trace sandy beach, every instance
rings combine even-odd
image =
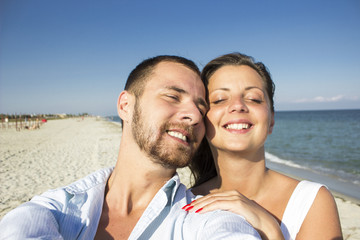
[[[0,129],[0,219],[4,216],[7,212],[33,197],[49,189],[55,188],[66,185],[99,169],[115,165],[121,134],[120,124],[106,121],[100,118],[91,118],[79,119],[52,120],[42,125],[40,129],[15,131],[15,128],[5,129]],[[334,193],[340,216],[344,239],[360,239],[360,200]],[[190,185],[188,168],[177,170],[184,185]]]

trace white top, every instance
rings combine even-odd
[[[309,210],[312,205],[319,190],[324,185],[317,183],[306,181],[305,180],[300,182],[295,189],[288,203],[284,212],[281,225],[281,229],[284,236],[286,240],[291,240],[296,239],[296,236],[299,231],[302,224]]]
[[[0,224],[0,239],[93,239],[96,233],[103,206],[106,183],[113,169],[109,168],[100,170],[68,186],[48,191],[41,195],[34,197],[31,201],[21,205],[4,216]],[[128,239],[172,239],[176,240],[185,239],[231,239],[235,240],[242,239],[249,239],[254,240],[261,239],[255,229],[241,216],[225,211],[216,211],[203,214],[189,213],[181,209],[185,205],[191,202],[195,197],[180,181],[177,174],[160,189],[146,209],[134,228]]]

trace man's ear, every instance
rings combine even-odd
[[[125,122],[128,122],[131,118],[131,112],[133,105],[134,98],[132,94],[131,94],[127,91],[122,91],[119,96],[117,106],[118,114],[121,119]]]

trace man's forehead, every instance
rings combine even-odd
[[[168,61],[162,61],[155,66],[153,70],[153,73],[161,74],[162,73],[168,73],[166,74],[173,73],[173,74],[176,73],[178,71],[184,71],[200,78],[200,73],[196,72],[195,70],[184,64],[176,62]]]
[[[162,85],[174,86],[181,89],[185,89],[187,84],[191,86],[191,88],[199,88],[199,90],[203,90],[205,87],[201,80],[200,75],[190,68],[180,63],[172,62],[161,62],[156,65],[151,74],[147,82],[152,82],[149,85],[158,83]]]

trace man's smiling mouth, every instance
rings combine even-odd
[[[186,136],[179,132],[175,131],[169,131],[171,130],[167,131],[167,133],[171,136],[179,139],[185,142],[188,142],[188,138]]]

